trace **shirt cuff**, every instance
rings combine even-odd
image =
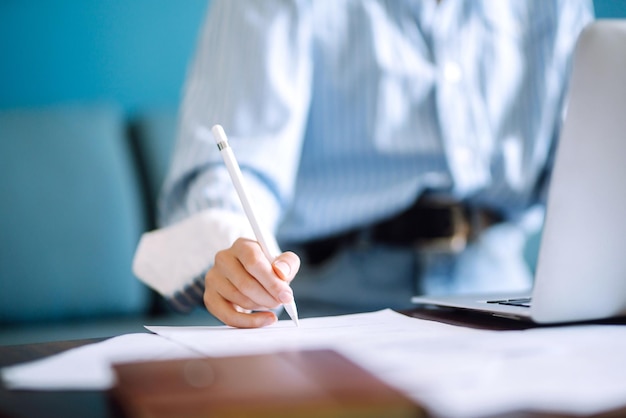
[[[255,238],[248,221],[244,215],[220,209],[212,208],[198,213],[184,220],[164,228],[145,233],[142,235],[133,260],[133,273],[143,282],[170,300],[175,298],[188,289],[197,287],[198,281],[213,264],[215,255],[219,251],[230,247],[238,237]]]

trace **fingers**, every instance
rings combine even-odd
[[[257,242],[253,241],[238,240],[232,247],[235,251],[237,257],[241,264],[250,276],[255,279],[264,289],[268,297],[272,298],[277,304],[288,303],[293,300],[293,294],[288,281],[282,280],[273,267],[263,254],[260,247]],[[229,278],[235,286],[245,294],[250,297],[257,288],[248,288],[248,283],[244,274],[230,276]],[[267,301],[266,306],[272,307]],[[264,297],[259,294],[254,294],[259,297]],[[280,264],[282,264],[283,258]]]
[[[255,301],[236,288],[229,280],[216,276],[216,271],[210,271],[205,278],[205,294],[207,288],[219,295],[224,299],[237,306],[245,310],[263,310],[272,309],[280,305],[272,299],[270,299],[272,305],[264,304]]]
[[[264,311],[249,313],[240,312],[234,304],[226,300],[216,293],[209,293],[205,292],[205,304],[210,312],[225,324],[231,326],[239,328],[257,328],[271,325],[277,321],[276,315],[270,311]]]
[[[258,309],[259,307],[272,309],[278,307],[281,302],[274,297],[283,290],[278,288],[279,284],[288,287],[278,279],[272,271],[271,266],[260,251],[256,254],[254,246],[258,247],[257,243],[252,241],[252,248],[243,245],[216,253],[214,268],[210,271],[218,276],[213,286],[223,297],[247,309]],[[275,282],[273,287],[268,283]]]
[[[281,304],[293,301],[293,293],[289,285],[300,268],[300,261],[298,256],[291,252],[282,253],[272,264],[265,258],[258,242],[246,239],[238,239],[229,249],[221,251],[216,254],[214,265],[205,276],[205,288],[204,301],[207,308],[210,312],[227,325],[245,328],[265,326],[274,323],[277,319],[273,312],[261,312],[247,313],[244,311],[256,311],[276,308]]]

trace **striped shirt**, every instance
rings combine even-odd
[[[161,202],[161,222],[165,226],[211,206],[241,210],[213,141],[205,135],[216,122],[223,126],[263,214],[280,240],[299,241],[326,235],[385,217],[409,205],[422,190],[435,189],[499,209],[513,217],[540,199],[538,189],[560,121],[571,52],[581,28],[593,17],[590,1],[515,0],[451,1],[359,0],[273,1],[213,1],[186,88],[176,152]]]
[[[212,0],[185,88],[175,153],[159,204],[160,226],[173,225],[197,213],[218,209],[241,213],[241,207],[209,130],[218,123],[224,127],[263,222],[276,233],[279,242],[298,242],[318,238],[379,220],[408,207],[422,191],[430,190],[499,210],[515,223],[531,206],[542,202],[545,179],[563,113],[571,54],[580,30],[594,17],[591,0],[471,0],[467,1],[359,0]],[[221,238],[217,230],[215,249],[207,249],[207,258],[212,260],[212,251],[230,246],[231,235]]]

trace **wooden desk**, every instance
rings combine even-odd
[[[120,413],[113,410],[104,392],[92,391],[11,391],[0,385],[0,418],[35,418],[60,417],[74,418],[85,417],[98,418],[121,417]],[[72,348],[100,341],[102,339],[86,339],[80,340],[6,346],[0,346],[0,367],[34,360],[65,351]]]
[[[50,417],[75,418],[123,418],[123,414],[110,402],[106,393],[99,391],[11,391],[0,385],[0,418],[45,418]],[[531,324],[449,310],[417,309],[404,313],[418,318],[438,321],[477,328],[499,330],[525,329],[531,327]],[[33,360],[61,352],[76,347],[100,341],[101,339],[82,340],[8,346],[0,346],[0,367]],[[502,415],[499,417],[520,418],[564,418],[568,415],[543,414],[523,411],[518,413]],[[594,416],[594,418],[614,418],[626,416],[626,399],[625,406],[619,410]],[[613,320],[607,322],[626,324],[625,320]]]

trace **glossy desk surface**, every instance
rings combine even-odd
[[[33,418],[58,417],[70,418],[87,417],[95,418],[106,417],[124,417],[123,413],[110,401],[108,393],[101,391],[16,391],[0,386],[0,418],[16,417]],[[482,329],[501,330],[527,329],[535,326],[529,323],[520,322],[477,314],[450,310],[432,309],[417,309],[404,314],[419,318]],[[100,341],[103,339],[86,339],[78,340],[18,345],[0,346],[0,367],[38,359],[76,347]],[[503,415],[507,417],[565,417],[568,415],[543,414],[530,411],[520,411],[519,413]],[[626,399],[624,399],[624,408],[593,416],[597,418],[626,417]],[[612,323],[626,324],[626,319],[606,321]]]

